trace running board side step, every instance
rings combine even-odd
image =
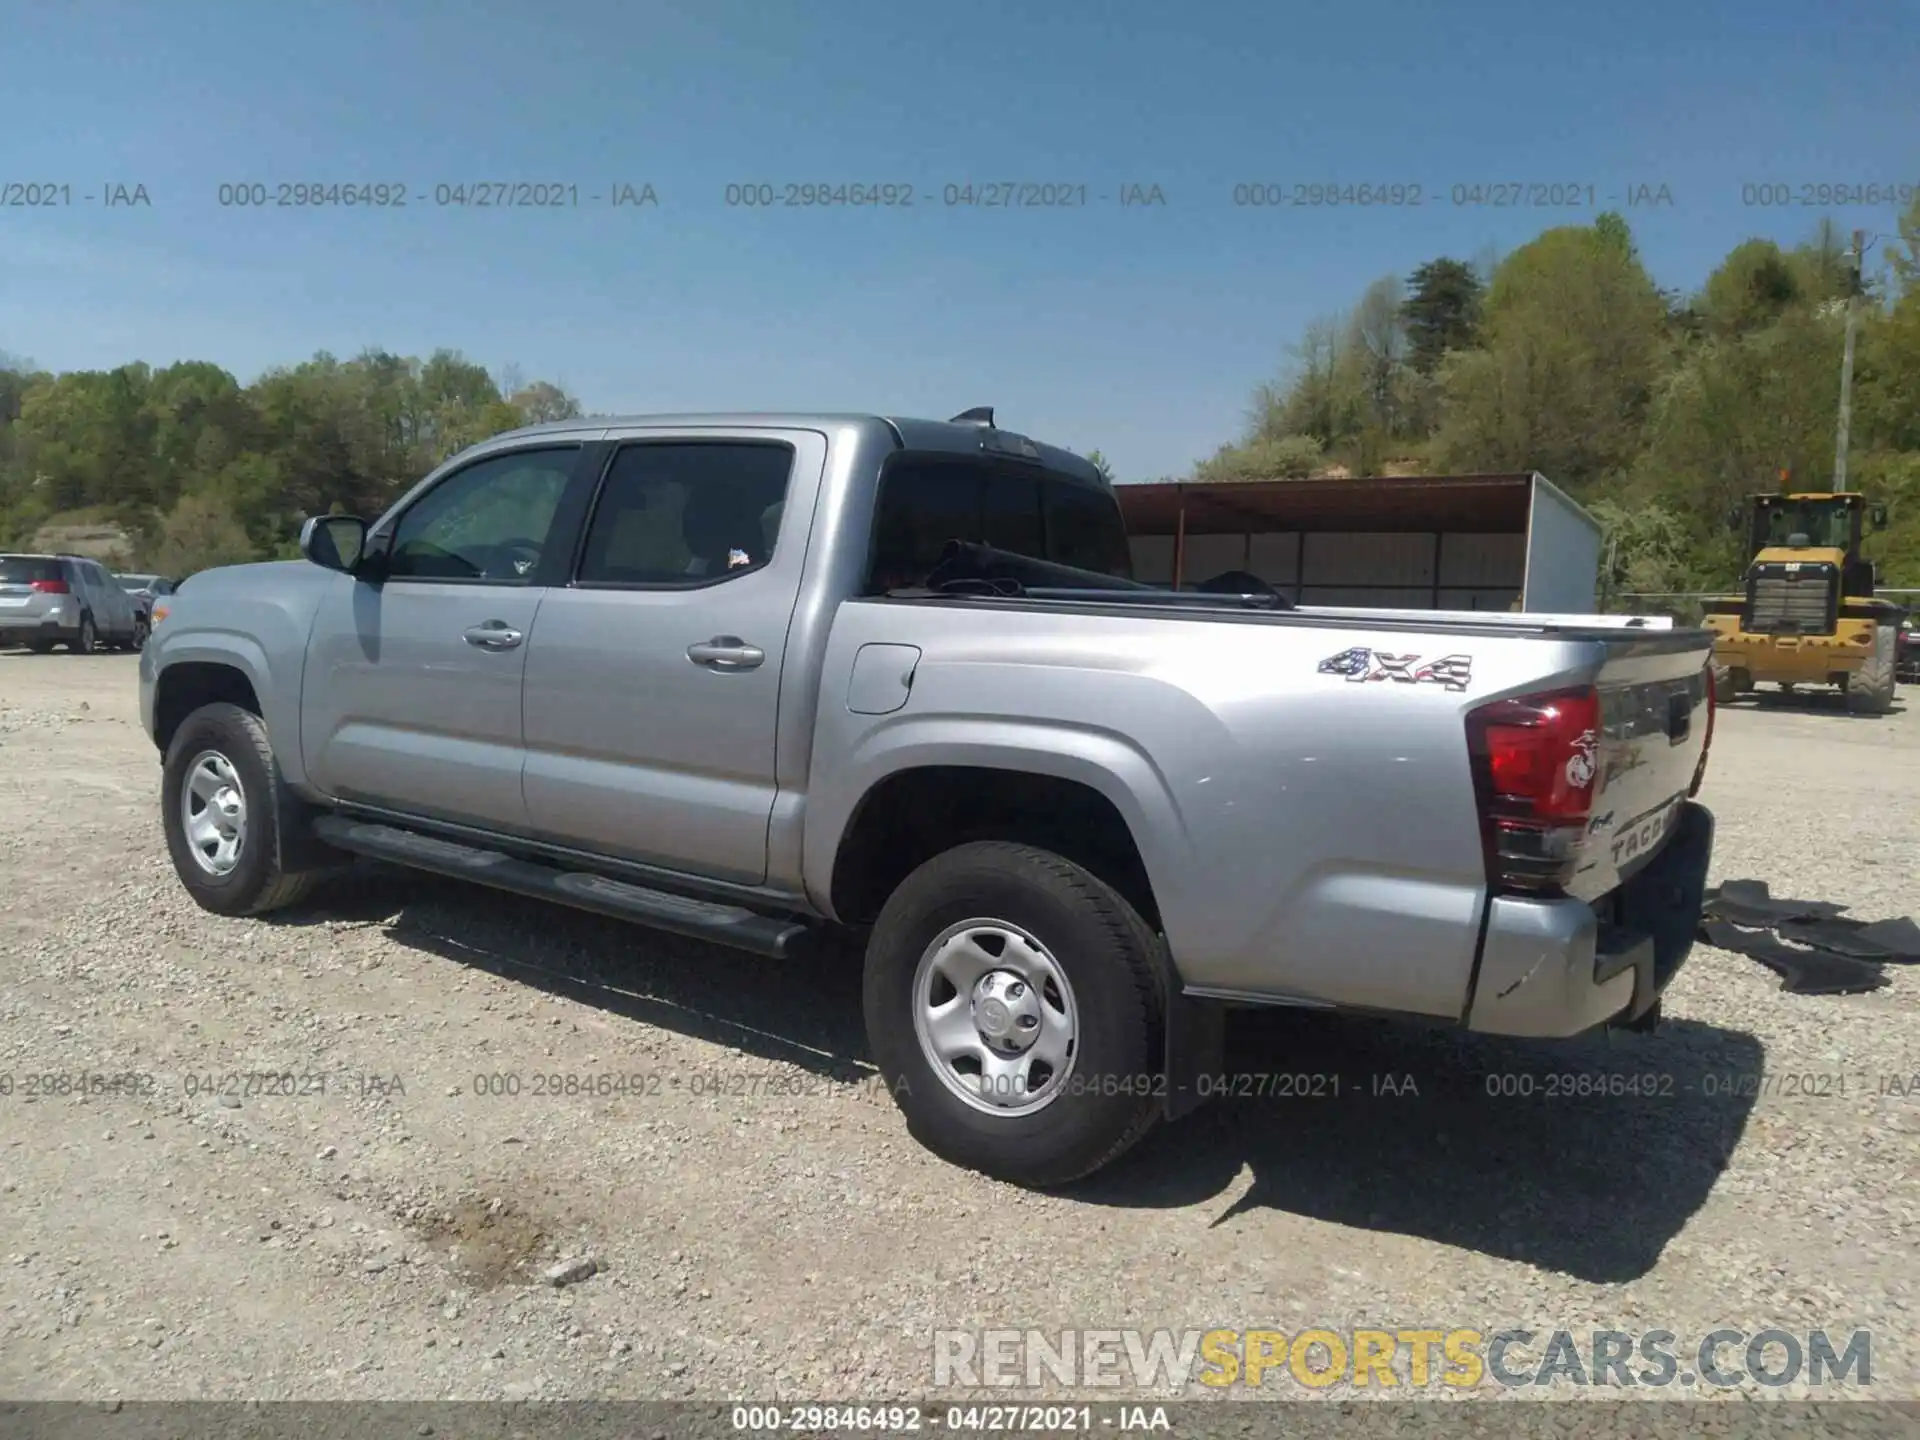
[[[812,928],[797,920],[762,915],[745,907],[691,898],[590,873],[567,870],[390,826],[327,814],[313,821],[314,834],[327,844],[355,854],[483,884],[496,888],[775,958],[792,958],[811,938]]]

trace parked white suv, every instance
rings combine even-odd
[[[101,646],[136,651],[145,645],[149,627],[148,613],[97,561],[73,555],[0,554],[0,644],[22,644],[37,653],[46,653],[56,644],[65,644],[71,653],[92,653]]]

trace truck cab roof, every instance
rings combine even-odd
[[[831,429],[852,426],[889,431],[895,448],[958,454],[998,454],[1037,462],[1048,469],[1105,489],[1108,483],[1097,467],[1080,455],[977,419],[936,420],[865,412],[802,411],[745,411],[602,415],[522,427],[490,438],[473,449],[489,448],[531,438],[599,439],[621,431],[638,429],[757,428]]]

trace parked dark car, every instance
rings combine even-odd
[[[174,580],[161,575],[141,573],[115,573],[114,578],[121,586],[150,617],[154,600],[173,593],[178,586]]]
[[[1920,632],[1916,628],[1916,617],[1910,612],[1901,622],[1896,643],[1895,671],[1897,682],[1920,685]]]

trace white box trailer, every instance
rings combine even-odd
[[[1136,579],[1184,588],[1236,570],[1256,576],[1299,605],[1419,610],[1486,610],[1589,615],[1596,607],[1602,528],[1582,507],[1536,472],[1518,474],[1115,485],[1128,528]]]

